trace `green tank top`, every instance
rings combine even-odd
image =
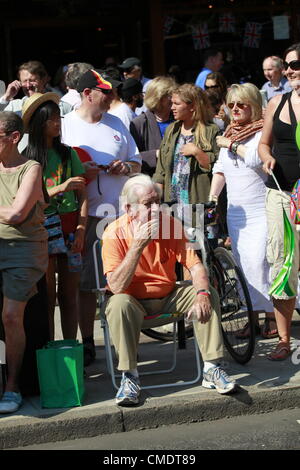
[[[37,201],[29,213],[27,217],[21,224],[15,225],[11,225],[0,223],[0,238],[4,239],[17,240],[19,239],[31,241],[42,241],[48,238],[47,232],[43,225],[44,221],[44,209],[46,205],[43,201]],[[20,186],[24,176],[29,169],[35,165],[39,165],[39,163],[29,159],[28,161],[16,168],[16,170],[10,173],[0,172],[0,206],[10,207],[11,206]]]

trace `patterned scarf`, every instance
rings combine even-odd
[[[238,141],[242,142],[262,129],[264,121],[263,118],[259,120],[253,121],[245,125],[241,125],[233,121],[228,125],[225,131],[224,136],[228,138],[233,142]]]

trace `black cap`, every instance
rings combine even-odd
[[[122,85],[122,82],[111,78],[108,74],[95,70],[91,69],[86,72],[80,77],[77,89],[78,92],[82,92],[86,87],[91,89],[96,88],[104,90],[110,90],[113,88],[117,88]]]
[[[89,88],[91,89],[96,88],[104,90],[111,90],[112,88],[112,84],[108,80],[103,77],[96,71],[92,69],[84,73],[80,78],[78,83],[77,90],[78,92],[82,92],[85,88]]]
[[[143,91],[143,87],[142,83],[138,80],[131,78],[129,78],[123,82],[122,90],[122,94],[126,95],[127,97],[129,96],[133,96],[142,92]]]
[[[118,88],[122,86],[123,84],[124,83],[111,77],[109,73],[108,73],[104,70],[99,70],[98,73],[106,80],[111,83],[113,89],[114,88]]]
[[[125,70],[126,69],[128,69],[136,65],[139,66],[141,65],[141,63],[139,59],[135,57],[131,57],[126,59],[121,63],[123,64],[118,65],[118,67]]]

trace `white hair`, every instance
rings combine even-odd
[[[138,203],[140,196],[142,190],[148,188],[153,188],[159,197],[161,198],[162,194],[161,188],[154,182],[152,180],[149,175],[141,174],[136,174],[129,178],[124,185],[121,193],[120,198],[121,207],[123,211],[128,204],[132,205]]]

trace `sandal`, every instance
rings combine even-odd
[[[276,320],[277,319],[273,318],[266,317],[263,325],[261,330],[261,334],[262,338],[267,339],[278,337],[278,332],[277,327]],[[275,328],[271,328],[270,324],[271,322],[275,323],[276,327]]]
[[[276,347],[274,351],[271,354],[267,356],[268,359],[274,361],[282,361],[289,357],[291,353],[290,345],[287,343],[283,342],[279,342]]]
[[[235,336],[236,338],[241,339],[249,338],[250,336],[250,327],[249,322],[247,322],[244,327],[240,330],[238,332]],[[256,336],[260,334],[260,328],[258,324],[255,324],[254,329],[255,327],[255,334]]]

